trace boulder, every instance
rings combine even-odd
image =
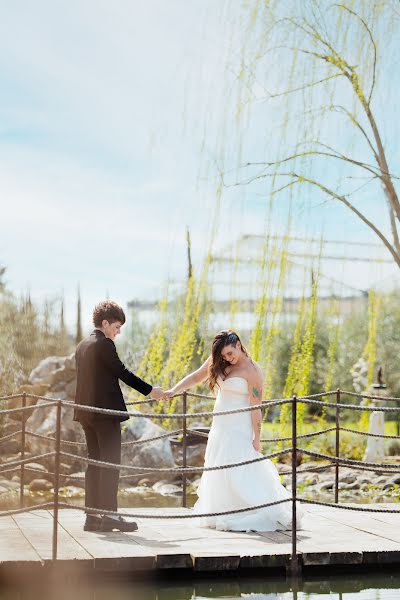
[[[65,391],[69,399],[75,399],[76,389],[76,379],[74,379],[68,383],[65,387]]]
[[[76,377],[76,371],[73,369],[67,369],[64,365],[54,371],[51,378],[51,386],[54,387],[59,384],[63,384],[63,385],[68,383]]]
[[[6,479],[4,479],[0,481],[0,485],[8,490],[8,491],[13,490],[19,490],[20,486],[19,483],[13,481],[9,481]]]
[[[373,484],[377,486],[380,486],[384,484],[388,481],[388,477],[385,475],[381,475],[383,476],[379,476],[373,479]]]
[[[358,477],[357,480],[360,485],[365,484],[372,484],[372,480],[370,477],[363,475],[362,475]]]
[[[32,406],[36,404],[37,400],[38,399],[29,397],[29,393],[35,396],[42,396],[46,394],[50,388],[49,384],[36,383],[38,384],[24,384],[20,386],[16,391],[17,394],[21,394],[25,392],[28,396],[26,398],[26,406]],[[12,409],[21,408],[23,400],[22,398],[14,398],[8,401],[7,408]],[[18,413],[13,413],[8,416],[12,421],[16,421],[18,422],[22,421],[22,412]]]
[[[166,481],[157,481],[152,487],[153,490],[162,495],[178,495],[182,494],[182,488],[176,484],[170,483]]]
[[[45,466],[41,464],[32,462],[25,465],[24,472],[24,484],[30,484],[34,480],[39,478],[39,476],[41,480],[49,480],[53,477],[48,473],[48,471]]]
[[[355,481],[351,482],[353,483],[340,483],[339,488],[341,490],[355,490],[360,489],[360,485],[359,482]]]
[[[76,371],[76,366],[75,353],[72,353],[72,354],[66,357],[64,362],[64,366],[66,369]]]
[[[355,482],[357,477],[356,474],[352,473],[345,473],[344,475],[340,474],[340,482],[346,484],[351,484]]]
[[[31,492],[43,491],[47,491],[51,489],[52,489],[52,484],[48,481],[45,479],[35,479],[30,482],[30,483],[28,487]]]
[[[11,439],[6,441],[2,443],[2,445],[1,449],[3,454],[5,455],[18,453],[21,445],[19,440],[20,438],[21,437],[19,434],[18,439]]]
[[[323,482],[317,485],[317,487],[318,491],[322,492],[331,490],[333,489],[335,484],[335,480],[331,479]]]
[[[83,471],[79,472],[75,472],[70,474],[69,477],[65,478],[64,485],[68,486],[72,486],[82,488],[84,488],[85,484],[84,477],[85,477],[85,473],[86,472]]]
[[[400,474],[395,474],[395,475],[390,477],[386,482],[392,486],[396,485],[400,485]],[[384,488],[385,490],[385,487]]]
[[[37,396],[43,396],[49,391],[50,387],[50,383],[37,383],[33,384],[25,384],[21,385],[18,389],[18,393],[22,393],[31,394]],[[35,400],[33,399],[27,398],[27,400]]]
[[[169,438],[162,439],[138,445],[133,445],[123,446],[122,451],[122,464],[139,466],[144,468],[149,467],[172,468],[176,467]],[[127,422],[123,429],[122,436],[122,442],[141,441],[165,433],[165,430],[147,418],[139,417],[133,417]],[[161,477],[166,478],[174,478],[175,474],[168,475],[168,473],[157,473],[153,474],[146,474],[152,481],[159,480]],[[139,471],[137,476],[134,472],[129,480],[131,482],[136,482],[144,477]],[[123,474],[130,475],[129,471],[122,471]],[[133,410],[133,413],[140,414],[139,411]]]
[[[49,438],[54,438],[56,433],[57,406],[50,406],[46,408],[34,410],[27,420],[27,429],[33,432]],[[83,430],[79,424],[73,421],[73,408],[63,405],[61,411],[61,439],[69,441],[81,442],[85,441]],[[54,448],[54,441],[50,440],[42,439],[27,435],[27,441],[31,452],[35,454],[40,454],[52,451]],[[75,454],[83,455],[85,451],[85,447],[70,448],[72,447],[62,445],[62,450]],[[67,399],[67,394],[60,392],[51,392],[46,394],[46,398]],[[70,465],[76,470],[82,469],[82,463],[78,459]],[[63,458],[63,462],[71,464],[71,459]],[[45,400],[39,400],[37,406],[45,403]]]
[[[54,372],[62,367],[65,363],[66,357],[51,356],[42,360],[32,371],[29,377],[29,383],[34,384],[38,383],[43,384],[52,384],[53,376]]]

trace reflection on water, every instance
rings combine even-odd
[[[64,600],[203,600],[214,598],[229,600],[247,599],[252,600],[326,600],[387,600],[400,600],[400,576],[385,574],[375,577],[350,574],[348,576],[332,577],[322,580],[315,579],[298,582],[298,589],[293,589],[291,584],[282,578],[265,580],[257,579],[237,578],[233,580],[219,579],[210,579],[191,582],[171,578],[167,581],[148,582],[132,581],[121,583],[111,583],[107,581],[98,581],[90,584],[86,583],[79,586],[62,583],[47,585],[45,589],[30,586],[21,590],[0,589],[0,600],[45,600],[49,599]]]

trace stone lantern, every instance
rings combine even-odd
[[[363,460],[367,462],[382,462],[385,455],[384,446],[385,438],[376,437],[368,437],[367,445]],[[374,411],[370,413],[369,420],[369,433],[377,435],[384,435],[384,412],[378,411]],[[388,396],[387,387],[383,382],[382,375],[382,367],[379,367],[377,374],[377,383],[374,383],[369,389],[367,393],[374,396],[385,398]],[[384,404],[379,402],[379,400],[371,400],[368,405],[372,407]]]

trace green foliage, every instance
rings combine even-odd
[[[65,355],[71,352],[73,348],[65,328],[61,328],[61,320],[56,312],[59,302],[52,302],[46,301],[43,309],[36,307],[32,302],[29,296],[19,302],[10,292],[4,291],[0,296],[0,394],[5,395],[15,392],[18,386],[27,379],[31,370],[35,367],[40,360],[50,355]]]

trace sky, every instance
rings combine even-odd
[[[207,0],[118,0],[112,3],[101,0],[37,1],[15,0],[0,6],[0,168],[1,210],[0,264],[7,266],[7,286],[18,295],[29,289],[33,298],[40,302],[46,297],[65,296],[67,324],[74,325],[77,284],[82,294],[84,323],[89,325],[92,306],[107,294],[125,306],[130,299],[156,299],[162,296],[166,280],[183,281],[186,271],[185,227],[190,228],[194,263],[198,266],[208,247],[212,218],[215,212],[221,151],[228,158],[235,143],[233,109],[228,106],[238,80],[240,54],[231,51],[242,38],[240,18],[241,2]],[[233,186],[223,191],[215,244],[217,252],[244,233],[260,234],[264,233],[266,197],[264,182],[249,187]],[[309,206],[306,201],[297,206],[292,233],[367,241],[376,240],[345,211],[316,198]],[[249,116],[244,147],[248,160],[256,160],[267,141],[274,148],[279,105],[269,107],[260,101]],[[288,204],[284,199],[274,212],[273,232],[285,234]],[[372,273],[359,264],[356,272],[346,274],[347,280],[364,290]],[[395,270],[389,266],[380,266],[373,275],[376,279],[390,278]],[[272,65],[273,82],[279,80],[279,65]],[[260,118],[273,128],[260,129]],[[376,210],[370,197],[366,198],[372,211]]]

